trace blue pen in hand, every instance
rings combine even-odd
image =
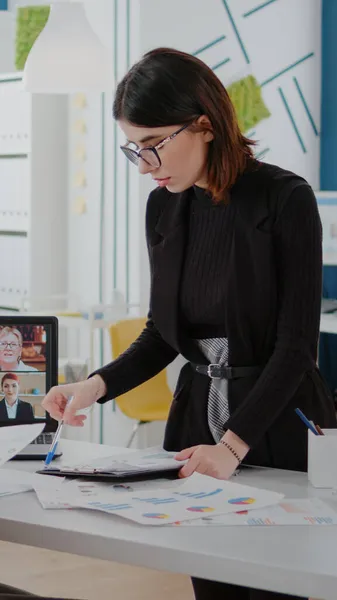
[[[58,443],[61,433],[64,422],[62,419],[59,423],[58,427],[56,432],[52,443],[45,460],[44,466],[45,468],[49,466],[54,457]]]
[[[63,418],[59,423],[57,430],[56,430],[54,438],[52,443],[45,460],[44,467],[45,468],[49,466],[54,457],[56,450],[60,437],[64,423],[64,422]],[[67,406],[69,403],[72,399],[72,397],[68,398]]]
[[[295,412],[300,418],[310,431],[312,431],[313,434],[318,435],[320,434],[318,432],[312,423],[307,418],[302,411],[298,408],[297,409],[296,407]]]

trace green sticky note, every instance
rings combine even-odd
[[[35,41],[45,26],[49,16],[50,8],[49,6],[26,6],[17,8],[16,39],[16,50],[15,65],[18,70],[23,70],[29,53]]]
[[[241,131],[244,133],[256,125],[262,120],[269,117],[270,113],[263,100],[261,87],[258,83],[254,76],[250,75],[235,82],[226,88],[229,95],[234,106]]]

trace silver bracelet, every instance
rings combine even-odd
[[[229,449],[229,450],[237,460],[239,465],[242,461],[239,456],[238,454],[233,447],[224,440],[220,440],[220,442],[219,443],[224,445],[225,447]]]

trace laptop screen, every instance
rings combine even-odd
[[[57,356],[55,356],[57,345],[57,319],[49,318],[43,319],[23,317],[4,318],[0,316],[0,425],[9,425],[22,423],[43,422],[51,419],[42,406],[42,400],[51,386],[57,384]]]

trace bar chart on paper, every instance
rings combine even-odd
[[[247,510],[240,510],[235,513],[211,516],[210,515],[204,516],[195,521],[180,521],[174,525],[181,526],[235,526],[239,525],[252,526],[280,526],[319,525],[323,526],[330,525],[337,525],[337,502],[335,510],[320,499],[312,498],[314,499],[293,499],[279,502],[278,504],[261,509]]]
[[[102,511],[124,517],[143,524],[176,523],[178,521],[200,520],[203,515],[212,515],[217,516],[232,513],[243,506],[248,510],[261,509],[278,503],[284,498],[283,494],[220,480],[215,483],[213,478],[196,474],[184,481],[172,481],[170,489],[160,489],[161,482],[157,482],[158,489],[120,492],[116,493],[113,489],[100,489],[92,490],[88,498],[78,493],[69,494],[69,488],[62,486],[64,491],[60,490],[60,502],[69,503],[73,506]]]

